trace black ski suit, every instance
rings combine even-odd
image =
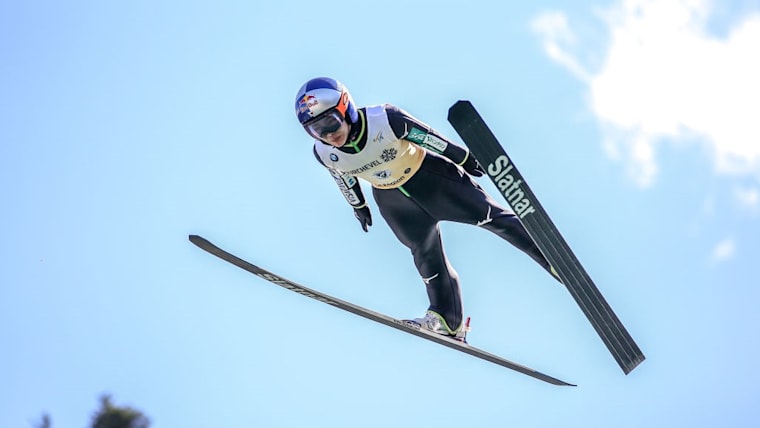
[[[482,175],[482,170],[467,150],[454,144],[423,123],[399,108],[387,104],[359,109],[360,120],[351,127],[348,144],[338,148],[315,140],[314,153],[320,163],[329,169],[348,202],[365,216],[370,215],[357,177],[365,179],[373,185],[373,196],[381,214],[396,236],[412,253],[415,265],[425,284],[430,304],[429,308],[442,316],[453,331],[463,322],[463,306],[458,276],[445,254],[438,225],[439,221],[451,221],[480,226],[496,234],[527,254],[549,272],[551,267],[512,211],[496,203],[468,173]]]

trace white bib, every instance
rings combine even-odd
[[[419,168],[425,155],[425,150],[410,141],[396,137],[389,123],[387,114],[383,106],[366,107],[367,143],[359,153],[347,153],[320,141],[315,142],[315,151],[325,166],[343,173],[362,178],[369,182],[374,187],[381,189],[396,188],[404,184]]]

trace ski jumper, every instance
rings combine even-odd
[[[429,308],[442,316],[453,331],[463,322],[463,306],[458,275],[448,260],[443,247],[438,222],[451,221],[479,226],[496,234],[527,254],[549,272],[549,264],[512,211],[496,203],[462,168],[469,155],[469,151],[453,143],[422,122],[397,107],[388,104],[359,109],[359,122],[352,124],[348,142],[339,149],[316,139],[314,146],[314,153],[318,161],[328,169],[348,202],[355,208],[365,207],[366,202],[357,177],[369,182],[380,213],[401,243],[411,250],[415,265],[425,284],[430,304]]]

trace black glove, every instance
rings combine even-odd
[[[468,152],[468,157],[462,166],[465,171],[469,174],[475,177],[479,177],[483,176],[485,172],[482,167],[472,154]]]
[[[358,208],[354,208],[354,214],[357,219],[361,223],[362,229],[366,232],[368,232],[368,227],[372,225],[372,220],[370,211],[369,206],[365,205],[364,207]]]

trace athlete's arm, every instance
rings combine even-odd
[[[318,162],[323,166],[327,168],[342,194],[351,206],[356,209],[362,208],[367,205],[359,181],[355,176],[338,171],[325,165],[319,157],[315,148],[313,152]]]
[[[364,196],[358,179],[352,175],[341,172],[326,166],[319,157],[315,147],[314,152],[315,157],[321,164],[327,168],[343,195],[354,210],[354,215],[360,223],[363,230],[368,233],[368,227],[372,225],[372,221],[370,209]]]

